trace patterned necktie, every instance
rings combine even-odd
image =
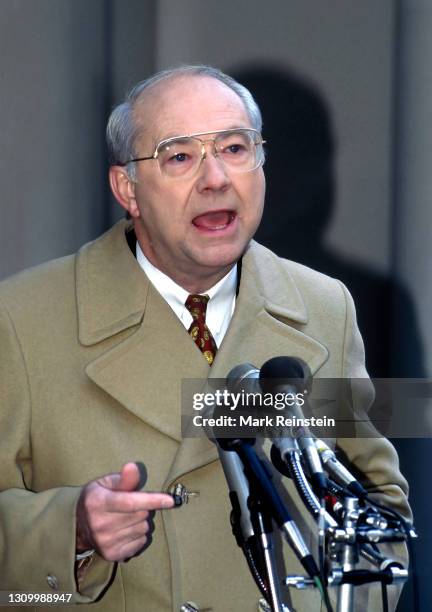
[[[193,294],[188,296],[185,306],[189,311],[193,318],[192,323],[188,331],[194,341],[203,354],[209,365],[213,363],[214,358],[217,351],[217,347],[213,337],[205,322],[207,305],[210,296],[206,295]]]

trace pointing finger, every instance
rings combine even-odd
[[[172,496],[164,493],[132,492],[112,491],[106,498],[106,512],[130,513],[139,512],[145,510],[158,510],[171,508],[175,505]]]

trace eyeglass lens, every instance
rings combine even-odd
[[[251,171],[260,165],[263,160],[262,146],[259,138],[255,132],[246,130],[235,132],[222,132],[215,137],[205,138],[205,134],[199,137],[189,137],[173,139],[161,144],[157,152],[157,157],[162,174],[174,177],[193,174],[199,167],[203,158],[203,149],[208,154],[209,143],[214,149],[210,152],[217,156],[229,170],[240,172]]]

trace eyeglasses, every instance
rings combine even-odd
[[[152,156],[134,158],[123,164],[148,160],[157,160],[161,174],[170,178],[188,178],[194,175],[207,155],[206,145],[211,143],[213,155],[222,162],[227,171],[240,173],[253,171],[264,163],[263,139],[259,131],[251,128],[237,128],[220,131],[215,131],[178,136],[162,140],[156,147]],[[200,138],[206,136],[215,136],[212,138]]]

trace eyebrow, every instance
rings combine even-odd
[[[252,127],[244,125],[232,124],[234,125],[216,130],[212,130],[197,132],[183,133],[173,132],[170,136],[169,134],[153,142],[155,147],[161,142],[173,138],[181,138],[193,136],[198,134],[217,133],[222,132],[227,130],[244,129],[256,129]]]

